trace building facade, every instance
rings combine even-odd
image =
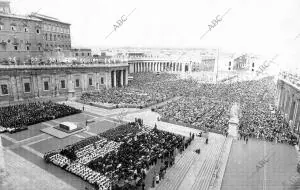
[[[92,50],[87,48],[75,48],[71,50],[72,52],[72,56],[74,57],[83,58],[87,58],[87,57],[91,58],[92,56]]]
[[[128,63],[119,63],[117,64],[94,64],[74,66],[60,65],[35,65],[31,66],[21,65],[12,65],[10,66],[0,65],[0,103],[6,104],[13,101],[20,101],[34,98],[49,97],[57,97],[61,96],[71,98],[79,95],[84,92],[89,91],[100,90],[103,88],[108,88],[126,86],[128,83]]]
[[[0,1],[0,64],[10,64],[8,63],[18,64],[31,63],[33,59],[36,61],[51,58],[70,56],[71,48],[70,25],[55,18],[35,13],[27,16],[11,14],[10,9],[9,2]]]
[[[30,18],[35,18],[41,20],[42,30],[42,34],[44,38],[43,45],[45,51],[47,52],[56,51],[60,51],[71,50],[71,45],[70,28],[70,24],[61,21],[56,18],[50,17],[45,15],[34,13],[30,14]]]
[[[10,14],[0,13],[0,62],[7,62],[10,60],[16,63],[21,63],[29,60],[33,57],[41,57],[43,54],[43,38],[41,28],[42,24],[40,20],[34,18],[30,18],[23,16],[19,16]]]
[[[300,83],[300,79],[295,79],[294,77],[286,75],[287,74],[281,74],[279,78],[278,77],[277,88],[277,96],[278,98],[276,103],[279,110],[283,113],[286,120],[294,131],[295,133],[300,134]]]

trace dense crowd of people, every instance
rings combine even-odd
[[[165,85],[161,84],[166,84],[171,81],[176,81],[176,75],[166,74],[156,75],[152,73],[143,73],[143,75],[135,74],[135,80],[131,82],[129,86],[124,88],[118,88],[104,89],[99,92],[88,92],[83,94],[80,99],[82,102],[91,103],[107,103],[120,105],[131,105],[139,107],[146,107],[153,104],[161,102],[174,97],[174,94],[171,89],[164,89]]]
[[[174,120],[181,123],[188,124],[196,128],[204,130],[208,130],[212,129],[216,130],[220,133],[225,133],[228,129],[229,114],[228,113],[229,108],[229,104],[225,102],[221,103],[220,102],[212,101],[210,99],[190,97],[183,97],[179,99],[168,104],[162,106],[154,110],[159,113],[163,119],[170,120]]]
[[[82,111],[66,105],[60,104],[55,103],[51,101],[47,102],[35,102],[8,106],[6,107],[0,107],[0,123],[1,131],[3,132],[7,131],[11,132],[15,132],[26,128],[27,126],[54,119],[78,113]]]
[[[280,111],[276,110],[274,105],[275,101],[275,85],[270,78],[266,78],[261,80],[255,81],[251,81],[247,82],[247,87],[244,91],[241,103],[241,113],[240,124],[239,129],[241,136],[251,137],[276,142],[287,143],[292,145],[297,143],[297,137],[293,133],[288,124],[284,119]]]
[[[194,134],[187,138],[169,132],[158,130],[156,127],[152,129],[146,128],[140,118],[133,122],[124,124],[93,137],[87,138],[81,141],[57,151],[53,151],[46,153],[44,157],[47,162],[50,162],[86,180],[90,183],[102,189],[117,189],[125,185],[125,184],[135,190],[137,185],[144,183],[147,172],[151,166],[156,164],[159,158],[164,164],[160,167],[163,174],[167,168],[174,164],[174,155],[177,150],[181,152],[185,150],[191,143],[194,138]]]
[[[244,135],[271,140],[275,140],[278,142],[285,142],[294,143],[296,138],[278,111],[272,111],[268,109],[271,104],[274,108],[275,88],[275,84],[272,77],[266,77],[258,80],[240,81],[232,83],[230,81],[225,83],[221,82],[216,84],[200,82],[191,78],[186,79],[180,78],[174,74],[162,73],[158,75],[154,73],[136,73],[133,80],[128,87],[107,90],[88,94],[84,94],[81,98],[87,102],[96,101],[104,103],[141,105],[144,107],[148,104],[163,101],[172,97],[182,97],[178,99],[155,109],[164,119],[183,123],[196,128],[222,133],[227,131],[230,109],[234,103],[239,103],[241,112],[240,133]],[[274,132],[275,128],[279,132]]]

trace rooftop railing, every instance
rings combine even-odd
[[[67,64],[59,64],[41,65],[1,65],[0,63],[0,69],[39,69],[56,68],[85,68],[102,67],[113,67],[124,66],[128,66],[128,63],[100,63],[82,64],[69,64],[65,63]]]

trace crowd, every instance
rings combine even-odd
[[[0,130],[3,132],[7,131],[10,132],[16,132],[20,130],[27,129],[27,126],[46,121],[78,113],[82,112],[81,111],[72,107],[66,105],[54,103],[50,101],[48,102],[34,102],[25,104],[13,105],[5,107],[0,107]]]
[[[239,130],[242,137],[251,137],[275,142],[286,143],[293,145],[297,142],[297,137],[293,133],[288,124],[284,119],[282,114],[274,108],[275,99],[275,85],[270,78],[266,78],[258,81],[251,81],[247,83],[247,89],[245,89],[243,95],[243,99],[241,102],[241,114]]]
[[[228,126],[229,116],[228,112],[229,108],[229,104],[225,102],[222,103],[203,98],[187,97],[183,97],[179,99],[168,104],[162,106],[154,110],[161,115],[161,117],[167,120],[172,120],[192,126],[199,129],[208,130],[212,129],[216,130],[220,133],[224,133],[228,130]]]
[[[174,164],[174,155],[177,150],[181,152],[189,146],[194,138],[194,135],[187,138],[167,132],[159,130],[156,128],[151,129],[144,127],[142,119],[137,119],[135,122],[127,123],[93,137],[87,138],[81,141],[57,151],[46,153],[44,157],[46,161],[54,164],[81,177],[98,188],[103,189],[117,189],[128,185],[132,189],[136,189],[136,185],[142,185],[151,166],[156,165],[159,159],[163,164],[160,169],[162,175],[168,167]]]
[[[230,110],[232,103],[238,103],[241,109],[240,128],[240,133],[244,135],[271,140],[275,140],[279,142],[285,142],[294,143],[296,138],[292,133],[278,111],[273,112],[268,109],[271,104],[274,108],[275,86],[272,76],[256,80],[221,83],[214,84],[212,83],[202,83],[191,78],[187,79],[178,78],[175,74],[162,73],[158,75],[154,73],[138,73],[134,75],[134,79],[128,87],[106,90],[99,92],[84,94],[81,98],[88,102],[92,101],[97,102],[119,104],[129,104],[146,106],[148,104],[160,102],[173,97],[181,97],[181,98],[154,110],[161,114],[161,117],[167,120],[183,123],[191,127],[214,131],[214,132],[223,133],[227,131]],[[275,128],[277,132],[274,132]]]
[[[135,74],[135,80],[130,83],[129,87],[119,88],[104,89],[99,92],[88,92],[81,95],[80,101],[88,103],[107,103],[114,104],[131,105],[139,107],[144,107],[164,101],[171,98],[175,96],[171,88],[166,89],[164,84],[166,84],[171,81],[176,82],[176,75],[167,74],[165,73],[160,75],[156,75],[151,73],[143,73],[143,75],[139,74]]]

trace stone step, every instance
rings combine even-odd
[[[188,152],[184,157],[186,158],[182,159],[181,160],[178,164],[175,165],[167,171],[167,176],[166,174],[165,179],[160,182],[156,189],[161,190],[166,190],[171,189],[169,190],[174,190],[176,186],[176,180],[183,177],[182,175],[186,168],[189,167],[190,164],[189,163],[193,162],[195,154],[196,153],[190,152]]]
[[[206,186],[204,185],[202,185],[210,181],[210,178],[207,179],[208,176],[212,176],[210,175],[210,171],[213,169],[214,165],[212,164],[214,159],[214,154],[212,154],[212,156],[206,159],[203,164],[204,165],[201,169],[201,170],[196,179],[194,185],[193,183],[192,189],[199,189],[201,185],[202,186]]]
[[[233,140],[233,138],[230,138],[230,137],[226,139],[226,143],[224,149],[223,148],[221,155],[222,153],[220,160],[218,164],[219,164],[219,168],[216,174],[216,178],[213,179],[210,185],[209,190],[220,190],[221,188],[223,177],[225,173],[226,168],[230,153]]]
[[[208,189],[210,181],[213,176],[214,171],[219,157],[224,143],[224,139],[221,143],[220,141],[215,147],[214,145],[210,155],[208,156],[204,162],[200,171],[197,176],[196,180],[192,187],[192,189],[198,190],[199,189]]]
[[[225,143],[226,139],[222,144],[220,144],[219,148],[216,152],[215,155],[215,159],[210,160],[210,166],[207,173],[210,175],[206,175],[206,179],[202,185],[203,188],[208,189],[211,181],[214,177],[215,172],[218,168],[217,169],[219,159],[222,153],[222,151],[226,142]]]
[[[200,173],[198,174],[192,187],[192,189],[198,189],[198,186],[202,184],[201,183],[205,182],[205,180],[203,176],[203,174],[206,174],[207,176],[207,171],[209,168],[210,167],[209,160],[213,158],[207,158],[203,163],[203,167],[201,169]],[[199,175],[200,174],[202,175]]]
[[[193,163],[196,156],[198,156],[199,155],[192,151],[197,148],[198,148],[197,145],[198,147],[200,142],[201,143],[203,139],[200,139],[196,138],[188,148],[184,154],[177,162],[174,166],[167,171],[167,176],[166,174],[165,179],[160,182],[156,189],[160,189],[162,190],[169,189],[171,190],[176,189],[177,186],[180,185],[181,182],[188,171],[190,167]]]
[[[215,158],[217,159],[211,160],[211,165],[210,170],[208,170],[209,175],[206,176],[206,180],[204,182],[202,187],[206,189],[209,189],[210,184],[212,180],[214,180],[216,172],[218,169],[219,159],[223,152],[224,148],[226,144],[226,140],[224,140],[224,141],[220,146],[219,150],[216,153]]]
[[[195,181],[199,173],[200,172],[204,162],[211,154],[212,156],[213,151],[215,151],[213,147],[215,147],[215,141],[218,139],[214,138],[212,143],[208,144],[209,145],[203,144],[203,147],[201,148],[201,152],[200,154],[195,161],[195,163],[191,166],[184,179],[178,188],[179,189],[191,189],[193,184]]]

